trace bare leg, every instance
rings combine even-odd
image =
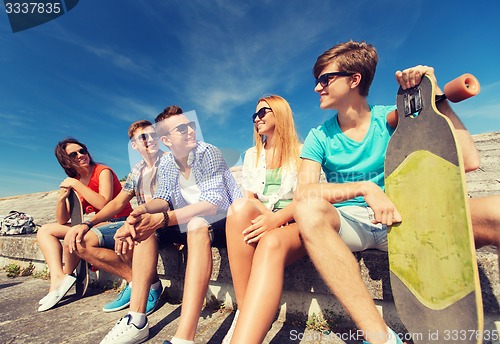
[[[251,221],[262,213],[257,208],[256,202],[261,202],[247,199],[237,199],[229,209],[226,225],[227,249],[234,289],[237,303],[240,309],[243,304],[252,266],[253,257],[256,245],[254,244],[246,244],[243,239],[243,230],[251,225]]]
[[[69,252],[69,248],[65,245],[63,243],[63,259],[64,263],[63,270],[64,274],[72,274],[75,269],[80,261],[80,258],[76,252],[72,253]]]
[[[43,225],[37,233],[37,241],[48,266],[50,273],[50,287],[49,291],[57,290],[65,276],[63,269],[62,254],[62,246],[59,240],[65,236],[69,228],[69,226],[56,223]]]
[[[498,247],[500,243],[500,196],[488,196],[490,197],[474,198],[470,199],[470,208],[475,241],[478,248],[487,245],[493,245]]]
[[[299,227],[300,232],[310,257],[321,276],[347,311],[359,329],[365,334],[366,340],[373,344],[384,343],[383,336],[387,334],[387,327],[362,279],[358,263],[349,249],[338,234],[340,227],[340,221],[339,214],[330,203],[324,200],[312,199],[306,199],[299,202],[295,209],[294,217]]]
[[[133,287],[131,293],[131,301],[129,311],[146,314],[146,306],[151,285],[157,278],[158,246],[157,237],[152,234],[149,238],[134,247],[132,261],[132,277]]]
[[[132,255],[133,251],[129,251],[126,255],[121,254],[119,257],[113,250],[99,246],[99,241],[97,236],[94,232],[90,231],[85,234],[82,242],[77,244],[77,254],[82,258],[97,268],[108,272],[118,276],[124,279],[128,282],[132,282]]]
[[[205,220],[198,218],[193,218],[188,224],[187,240],[188,254],[187,264],[185,276],[182,307],[179,325],[176,332],[175,337],[181,339],[190,340],[194,340],[199,317],[203,306],[212,270],[212,256],[211,245],[207,226]]]
[[[297,224],[291,225],[269,231],[258,242],[251,266],[251,273],[238,320],[231,343],[262,343],[274,319],[282,294],[285,267],[306,255],[306,251],[301,242]],[[265,295],[266,302],[260,302]]]
[[[500,196],[493,196],[470,199],[470,208],[476,248],[488,245],[493,245],[497,248],[497,252],[500,258]]]

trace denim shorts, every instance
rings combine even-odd
[[[343,240],[352,252],[362,251],[368,249],[376,249],[384,251],[387,251],[387,226],[379,223],[375,224],[372,223],[373,216],[373,212],[370,207],[354,206],[345,206],[343,207],[336,208],[340,215],[341,225],[339,232],[339,234]]]
[[[99,243],[99,247],[107,248],[113,250],[115,247],[115,243],[114,236],[117,230],[122,227],[125,221],[117,221],[113,222],[97,227],[93,227],[91,230],[95,233],[98,238]]]

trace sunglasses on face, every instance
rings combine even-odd
[[[153,140],[157,140],[158,139],[158,135],[155,133],[141,133],[143,134],[139,134],[136,138],[135,136],[135,140],[146,141],[150,140],[149,139]]]
[[[181,124],[170,130],[169,133],[177,129],[178,132],[182,135],[186,134],[188,131],[189,126],[194,132],[196,129],[196,123],[193,121],[192,121],[186,124]]]
[[[82,148],[80,150],[73,152],[72,152],[67,155],[71,158],[73,158],[77,157],[78,153],[81,155],[87,155],[88,153],[88,151],[86,149]]]
[[[260,109],[256,112],[256,113],[252,115],[252,120],[254,123],[257,117],[260,119],[264,118],[265,116],[268,112],[272,112],[272,109],[268,107],[264,107]]]
[[[350,76],[354,74],[355,73],[345,72],[332,72],[330,73],[326,73],[321,75],[319,78],[315,79],[315,86],[319,83],[323,88],[328,86],[329,85],[329,81],[334,77],[339,76]]]

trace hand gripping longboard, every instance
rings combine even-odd
[[[480,92],[480,84],[476,77],[471,74],[467,73],[454,79],[445,85],[444,90],[445,98],[451,101],[456,103],[476,95]],[[387,115],[387,121],[393,128],[397,126],[399,118],[398,117],[398,111],[396,110]],[[412,111],[408,107],[412,105],[409,103],[405,103],[405,110]],[[411,91],[408,92],[411,94]],[[415,105],[419,105],[418,103]]]
[[[407,90],[399,89],[397,97],[397,108],[398,124],[388,146],[385,164],[385,185],[387,194],[402,215],[402,223],[394,225],[388,230],[388,246],[391,286],[398,315],[410,333],[414,334],[414,343],[481,343],[483,326],[482,302],[465,179],[462,157],[450,120],[438,111],[435,101],[435,87],[428,77],[424,76],[419,86]],[[476,94],[479,90],[479,84],[475,78],[465,74],[445,87],[445,96],[454,102]],[[467,336],[449,337],[455,333],[468,333]],[[438,337],[428,338],[432,334],[438,333]]]
[[[83,223],[83,213],[82,204],[80,199],[77,193],[72,188],[68,197],[70,205],[70,215],[71,225],[74,226]],[[87,289],[88,285],[88,265],[85,260],[81,259],[78,265],[75,270],[77,279],[75,284],[76,288],[76,295],[79,297],[83,297]]]

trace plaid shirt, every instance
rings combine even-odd
[[[141,160],[140,162],[134,165],[131,171],[128,175],[124,186],[122,190],[130,194],[136,196],[138,205],[146,203],[144,192],[144,186],[142,180],[144,170],[147,166],[144,160]],[[154,173],[156,173],[162,157],[164,155],[171,155],[160,150],[157,158],[154,165]],[[156,190],[157,179],[153,177],[151,186],[154,192],[155,188]],[[154,193],[151,194],[154,195]]]
[[[204,142],[198,141],[197,146],[190,152],[191,168],[191,173],[193,173],[196,183],[201,192],[200,201],[206,201],[218,207],[218,212],[226,212],[233,201],[238,198],[242,198],[242,194],[225,161],[219,149],[214,146]],[[186,206],[190,204],[182,197],[179,180],[180,174],[180,170],[172,154],[162,156],[158,170],[157,179],[158,186],[154,198],[158,198],[166,200],[172,209],[178,209]]]

